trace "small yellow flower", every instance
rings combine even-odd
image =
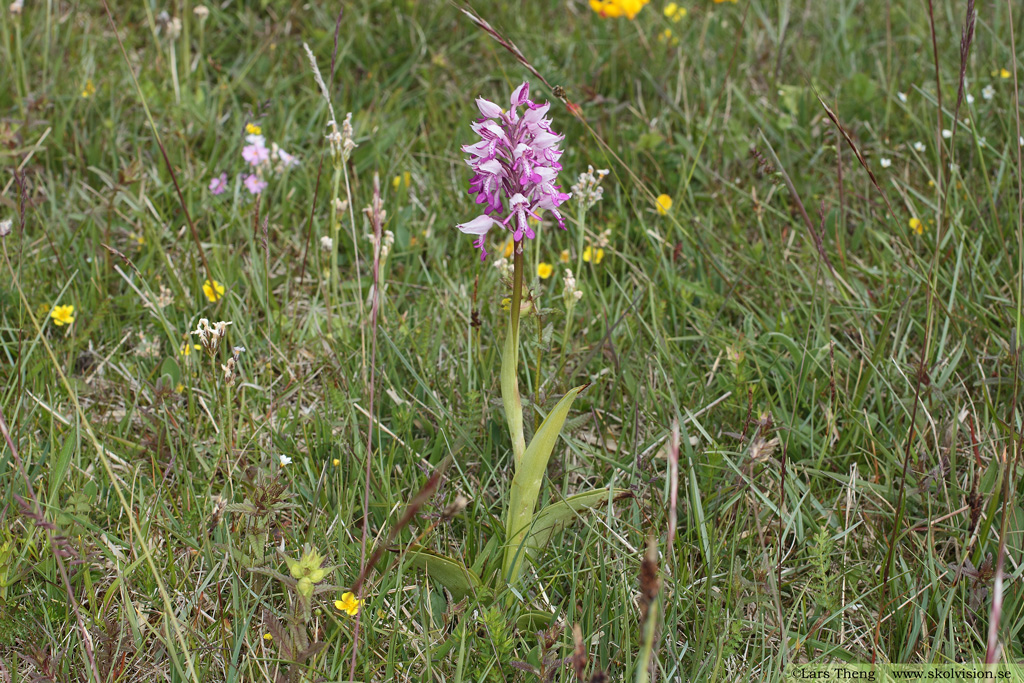
[[[589,0],[590,7],[602,17],[615,18],[624,16],[631,21],[650,0]]]
[[[667,45],[675,46],[679,44],[679,39],[674,34],[672,30],[666,27],[658,37],[659,42],[669,44]]]
[[[909,221],[909,227],[914,233],[918,235],[922,235],[924,231],[924,226],[920,220],[916,217],[912,217]]]
[[[175,392],[177,393],[181,393],[184,391],[185,387],[183,383],[178,383],[175,388]]]
[[[400,175],[395,175],[392,181],[392,186],[395,191],[397,191],[403,183],[407,189],[411,184],[411,173],[407,171]]]
[[[56,326],[71,325],[75,319],[74,314],[74,305],[66,305],[64,306],[57,306],[51,311],[50,316]]]
[[[187,342],[182,344],[179,350],[179,355],[188,357],[193,349],[197,350],[197,351],[202,349],[202,346],[198,344],[191,344]]]
[[[559,261],[562,263],[568,263],[570,259],[570,254],[568,250],[562,250],[559,256]]]
[[[1006,68],[1002,68],[999,74],[1002,79],[1009,79],[1012,75],[1010,71],[1009,72]]]
[[[538,264],[537,271],[538,276],[542,279],[548,279],[551,275],[553,271],[553,266],[548,263],[542,262]]]
[[[583,260],[589,263],[593,259],[594,265],[599,264],[603,260],[604,252],[602,248],[597,248],[595,251],[591,246],[587,246],[584,250],[583,255]]]
[[[674,2],[670,2],[663,10],[665,16],[673,22],[677,22],[687,15],[687,10]]]
[[[336,467],[340,465],[340,459],[336,458],[335,457],[332,461],[332,465]]]
[[[503,256],[507,259],[511,257],[513,253],[514,245],[514,241],[510,238],[506,243],[504,247]]]
[[[335,607],[340,611],[345,612],[351,616],[356,616],[359,612],[361,606],[364,601],[357,599],[352,592],[345,592],[340,600],[335,601]]]
[[[502,309],[506,311],[510,311],[511,307],[511,298],[506,297],[502,299],[501,304]]]
[[[87,80],[81,93],[81,98],[88,98],[94,95],[96,91],[96,89],[92,79],[87,79]]]
[[[738,0],[714,0],[715,4],[720,4],[724,2],[731,2],[734,4],[736,4]]]
[[[245,130],[247,134],[254,135],[261,135],[262,131],[261,127],[251,122],[246,124]]]
[[[656,206],[657,210],[660,215],[666,215],[673,205],[673,201],[671,197],[666,194],[660,194],[656,200]]]
[[[273,635],[270,633],[266,633],[263,635],[263,639],[268,642],[273,640]]]
[[[131,239],[135,241],[137,245],[141,247],[145,244],[145,239],[144,235],[138,234],[131,232],[129,235]]]
[[[215,280],[206,280],[203,285],[203,291],[208,301],[212,303],[218,301],[223,295],[225,291],[225,287]]]

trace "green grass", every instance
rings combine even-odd
[[[583,292],[565,348],[561,250],[576,264],[578,225],[543,224],[525,259],[555,264],[551,279],[527,278],[543,313],[523,318],[521,374],[528,436],[565,391],[587,381],[549,465],[542,503],[608,484],[634,494],[556,534],[514,593],[496,579],[461,600],[424,576],[403,551],[412,541],[470,564],[498,564],[512,455],[497,382],[509,290],[454,225],[475,217],[460,145],[470,142],[477,95],[501,102],[527,76],[538,99],[555,99],[510,54],[446,2],[375,0],[344,5],[332,75],[335,18],[316,2],[225,3],[200,22],[188,1],[174,8],[184,27],[172,50],[153,3],[114,10],[127,62],[100,4],[28,3],[20,19],[0,9],[0,217],[15,225],[0,247],[0,407],[18,453],[0,449],[0,680],[206,681],[349,680],[355,620],[333,606],[360,574],[365,466],[371,469],[367,552],[385,539],[437,466],[448,465],[439,486],[367,579],[355,663],[357,680],[534,681],[543,639],[516,621],[531,610],[558,615],[552,656],[569,657],[578,623],[593,669],[636,681],[644,635],[638,607],[640,564],[649,534],[660,549],[660,613],[653,657],[657,680],[778,680],[784,662],[984,660],[993,593],[991,571],[954,581],[959,562],[994,563],[1004,537],[1006,558],[1000,639],[1007,660],[1023,657],[1022,510],[1010,466],[1019,450],[1017,339],[1020,299],[1019,161],[1012,72],[1011,22],[1019,41],[1024,25],[1002,2],[980,8],[961,126],[940,156],[928,4],[872,1],[693,3],[683,21],[670,25],[653,2],[633,22],[598,18],[584,3],[484,2],[475,8],[581,109],[585,125],[555,100],[552,127],[564,133],[564,187],[589,165],[609,169],[603,201],[588,213],[583,243],[604,246],[604,258],[576,275]],[[330,234],[334,170],[324,138],[329,117],[301,43],[315,52],[339,120],[352,111],[357,146],[347,166],[355,224],[344,214],[337,243],[339,294],[332,295],[322,236]],[[294,594],[278,576],[307,544],[334,566],[297,628],[323,647],[297,666],[281,645]],[[244,128],[249,121],[302,161],[270,179],[259,208],[242,185]],[[369,201],[377,173],[393,238],[377,329],[369,323]],[[944,128],[952,128],[964,3],[935,0]],[[179,351],[200,317],[231,322],[227,344],[245,346],[232,388],[215,360]],[[207,274],[143,104],[151,113],[210,268],[226,295],[211,304],[201,290]],[[680,423],[678,534],[668,555],[669,447],[672,421]],[[836,112],[878,179],[877,190],[818,102],[816,92]],[[376,339],[373,448],[366,453],[373,335]],[[74,325],[57,328],[47,316],[54,305],[74,305]],[[461,494],[469,505],[450,521],[439,515]],[[214,197],[206,185],[225,171],[230,189]],[[664,192],[675,200],[669,215],[658,214],[653,199]],[[972,535],[969,495],[979,493],[979,529]],[[822,258],[797,203],[822,235]],[[82,630],[89,632],[96,666],[89,663]],[[567,665],[552,680],[577,680]],[[679,45],[658,40],[670,26]]]

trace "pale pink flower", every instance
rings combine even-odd
[[[254,195],[258,195],[267,187],[268,183],[254,174],[250,174],[243,182],[247,190]]]
[[[217,195],[224,193],[227,189],[227,173],[226,172],[218,176],[211,179],[208,188],[212,194]]]
[[[270,150],[266,148],[262,138],[253,141],[253,144],[248,145],[243,148],[242,153],[243,159],[251,165],[255,167],[270,161]]]

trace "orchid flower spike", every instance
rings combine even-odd
[[[562,167],[558,160],[563,153],[558,147],[564,136],[555,133],[550,129],[551,120],[545,118],[551,103],[537,104],[529,99],[529,83],[525,82],[512,92],[509,109],[505,111],[498,105],[483,98],[475,100],[482,117],[472,124],[472,129],[480,138],[479,142],[461,147],[468,156],[466,162],[474,171],[469,190],[483,210],[481,215],[457,226],[462,232],[478,236],[474,246],[481,250],[481,261],[486,257],[485,239],[488,232],[496,226],[511,231],[516,244],[524,238],[534,239],[535,232],[528,219],[540,220],[540,212],[550,211],[564,230],[565,224],[557,207],[572,196],[553,183]],[[520,107],[526,107],[520,115]]]

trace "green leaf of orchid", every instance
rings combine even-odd
[[[534,517],[527,544],[528,548],[533,551],[543,548],[550,540],[553,535],[579,518],[581,513],[618,500],[632,497],[632,493],[627,489],[617,489],[603,488],[573,495],[544,507]]]
[[[478,576],[461,562],[452,558],[438,554],[419,546],[414,546],[406,555],[406,562],[410,565],[423,570],[432,578],[436,580],[451,592],[455,599],[459,600],[470,592],[475,592],[481,585],[481,581]]]
[[[574,400],[579,393],[589,385],[582,385],[571,390],[562,398],[541,424],[517,465],[516,472],[511,485],[506,530],[506,542],[503,575],[507,582],[515,583],[520,571],[522,555],[527,534],[532,523],[540,488],[551,453]]]

